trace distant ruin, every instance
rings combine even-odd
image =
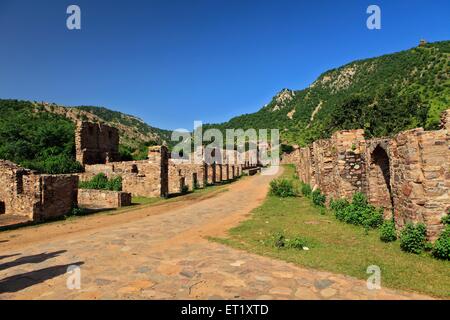
[[[351,198],[354,193],[361,192],[366,194],[371,204],[384,208],[385,219],[394,218],[397,228],[401,228],[408,222],[423,222],[427,227],[427,235],[430,240],[436,239],[443,228],[441,220],[450,210],[450,131],[450,109],[443,113],[440,130],[429,131],[419,128],[402,132],[391,138],[377,138],[366,140],[363,130],[349,130],[336,132],[331,138],[317,141],[305,148],[299,148],[286,157],[282,162],[295,164],[298,176],[304,182],[309,184],[315,189],[319,188],[330,199]]]
[[[44,175],[21,167],[8,161],[0,160],[0,182],[3,187],[0,191],[0,215],[7,216],[22,217],[26,220],[40,221],[65,215],[77,206],[92,209],[116,208],[131,205],[131,196],[152,197],[167,197],[171,194],[176,195],[214,184],[233,180],[242,175],[243,170],[256,167],[258,163],[255,155],[247,153],[240,156],[237,151],[227,151],[213,150],[212,154],[218,154],[215,158],[210,158],[211,150],[201,148],[187,159],[172,159],[166,146],[149,147],[147,160],[134,161],[120,161],[119,148],[119,133],[117,129],[103,124],[84,122],[77,122],[75,134],[76,158],[83,166],[84,172],[72,175]],[[101,172],[110,178],[118,176],[122,178],[122,192],[116,191],[78,189],[78,182],[90,180]],[[200,161],[195,163],[194,156]]]
[[[149,148],[149,155],[147,160],[116,162],[109,162],[105,164],[95,164],[85,165],[85,172],[78,175],[81,181],[85,181],[89,180],[99,173],[102,173],[109,177],[122,176],[122,185],[123,191],[131,193],[133,196],[154,197],[164,197],[168,196],[168,168],[169,154],[166,146],[158,146]]]
[[[75,136],[76,156],[76,160],[83,165],[96,164],[103,164],[120,160],[119,147],[119,133],[117,129],[103,124],[86,122],[79,122],[76,127]]]
[[[244,169],[257,166],[257,157],[248,154],[244,165],[239,165],[238,151],[231,151],[227,157],[223,151],[201,148],[186,158],[172,159],[166,146],[149,147],[148,154],[148,159],[136,161],[114,161],[116,157],[115,152],[118,148],[119,141],[113,128],[103,125],[95,125],[87,123],[78,123],[77,129],[77,153],[84,153],[84,172],[79,175],[81,181],[86,181],[98,174],[102,173],[109,177],[121,176],[123,191],[130,193],[134,196],[151,197],[165,197],[190,191],[220,182],[232,180],[242,175]],[[108,136],[106,147],[96,147],[96,142],[105,140]],[[85,140],[79,140],[79,136]],[[194,159],[199,160],[198,164]]]

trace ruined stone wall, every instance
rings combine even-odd
[[[103,172],[108,178],[112,178],[118,176],[122,177],[122,190],[130,193],[134,196],[151,197],[157,197],[164,196],[163,189],[164,183],[167,184],[168,178],[164,181],[161,178],[161,166],[155,163],[151,163],[147,160],[136,161],[115,162],[104,165],[85,165],[85,173],[79,174],[81,181],[86,181],[91,179],[96,175]]]
[[[122,176],[122,188],[124,192],[130,192],[133,196],[154,197],[163,197],[167,196],[169,191],[168,180],[168,155],[167,147],[161,146],[156,147],[150,147],[148,160],[133,161],[117,162],[113,162],[105,164],[85,165],[85,172],[79,175],[82,181],[90,180],[99,173],[103,173],[110,178],[118,176]]]
[[[77,205],[78,187],[79,178],[75,175],[40,175],[40,187],[42,191],[41,202],[38,212],[37,220],[44,220],[57,217],[62,216],[70,212],[73,207]]]
[[[84,122],[78,122],[75,133],[76,157],[77,161],[84,165],[87,164],[99,164],[117,161],[120,161],[119,148],[119,133],[117,129],[103,124]]]
[[[0,214],[15,215],[25,216],[32,220],[40,203],[40,189],[39,178],[29,170],[27,170],[8,161],[0,161],[0,185],[2,186],[0,189]]]
[[[56,217],[67,214],[77,202],[77,197],[78,177],[71,175],[41,175],[7,161],[0,161],[0,181],[1,185],[6,187],[0,189],[0,214],[25,216],[32,220],[43,220]]]
[[[207,175],[207,184],[215,184],[217,181],[218,183],[217,174],[217,164],[208,164],[206,165]]]
[[[287,164],[294,164],[298,163],[300,156],[301,150],[302,149],[298,148],[289,153],[284,153],[280,162],[280,164],[284,165]]]
[[[188,190],[191,191],[198,188],[204,188],[206,184],[206,168],[205,164],[194,164],[189,161],[172,160],[172,158],[169,162],[169,193],[174,194],[182,192],[183,186],[187,186]]]
[[[308,146],[299,150],[299,154],[298,159],[296,163],[296,171],[298,176],[300,180],[312,186],[316,185],[315,176],[315,166],[314,159],[312,151],[312,146]]]
[[[393,139],[381,138],[365,140],[363,130],[350,130],[337,132],[329,139],[316,141],[311,146],[300,149],[297,159],[296,168],[299,178],[316,189],[320,188],[329,198],[345,198],[350,199],[355,192],[362,192],[366,194],[370,203],[378,207],[383,207],[385,220],[391,218],[393,213],[395,222],[398,228],[402,228],[407,221],[426,223],[428,239],[432,240],[436,239],[443,227],[441,219],[450,209],[450,175],[449,170],[450,164],[449,121],[450,110],[442,115],[442,129],[435,131],[425,131],[420,128],[399,133]]]
[[[111,209],[118,208],[126,206],[130,206],[132,202],[132,197],[130,193],[114,191],[100,190],[79,189],[78,194],[78,205],[83,208],[90,209]]]
[[[335,164],[335,151],[332,146],[333,140],[320,140],[313,143],[312,150],[313,155],[314,153],[314,170],[313,168],[315,185],[312,185],[313,189],[320,189],[323,193],[328,194],[333,194],[336,190],[336,186],[335,177],[333,171]]]
[[[366,166],[365,159],[366,147],[363,130],[346,130],[337,132],[333,136],[331,149],[327,154],[327,161],[334,157],[337,161],[334,170],[333,178],[331,178],[328,189],[334,190],[333,194],[333,198],[351,198],[355,192],[367,192]],[[328,166],[333,164],[329,161]]]
[[[432,240],[436,239],[443,228],[441,218],[450,210],[450,173],[449,169],[450,163],[449,134],[448,130],[431,131],[427,132],[420,128],[403,132],[396,136],[390,143],[391,165],[392,178],[391,182],[394,206],[394,217],[397,225],[402,228],[408,221],[426,223],[428,237]]]
[[[445,111],[444,111],[441,116],[441,129],[445,130],[450,131],[450,109]]]

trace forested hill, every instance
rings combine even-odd
[[[308,88],[301,90],[284,89],[274,97],[272,101],[256,113],[238,116],[225,123],[205,125],[205,129],[211,127],[222,129],[233,128],[279,128],[284,143],[304,145],[317,139],[330,137],[333,132],[343,129],[364,128],[367,136],[384,136],[391,135],[403,130],[422,126],[427,129],[438,128],[440,112],[450,106],[450,40],[420,45],[412,49],[375,58],[356,61],[324,73]]]
[[[120,137],[120,150],[123,160],[142,159],[147,156],[147,146],[160,144],[164,141],[168,141],[170,137],[170,132],[149,126],[136,117],[103,108],[86,106],[76,107],[65,107],[53,104],[13,100],[0,100],[0,159],[6,159],[35,170],[48,173],[71,173],[81,170],[80,166],[75,160],[74,132],[76,120],[80,120],[105,123],[119,129]]]

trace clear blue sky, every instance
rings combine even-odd
[[[417,45],[421,38],[433,41],[450,40],[450,0],[415,0],[383,1],[347,0],[343,1],[195,0],[127,0],[52,0],[0,0],[0,97],[54,102],[65,105],[92,105],[103,106],[141,117],[149,124],[166,129],[184,128],[192,129],[193,121],[222,122],[233,116],[256,111],[265,104],[282,88],[300,89],[306,87],[324,71],[351,61],[406,49]],[[66,27],[66,8],[71,4],[80,5],[82,12],[82,31],[69,31]],[[369,4],[378,4],[382,11],[382,28],[379,32],[366,29],[366,10]]]

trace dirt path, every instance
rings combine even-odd
[[[204,237],[225,235],[226,230],[248,217],[250,211],[261,204],[268,190],[268,184],[273,177],[259,175],[235,183],[227,187],[229,191],[214,194],[189,202],[179,202],[143,209],[114,216],[102,216],[82,219],[72,222],[25,229],[0,234],[0,299],[204,299],[343,299],[398,299],[427,298],[422,296],[385,289],[376,291],[368,291],[365,282],[341,275],[300,268],[285,262],[258,256],[207,241]],[[75,274],[67,274],[67,267],[78,264],[81,276],[81,289],[68,290],[67,281]]]

